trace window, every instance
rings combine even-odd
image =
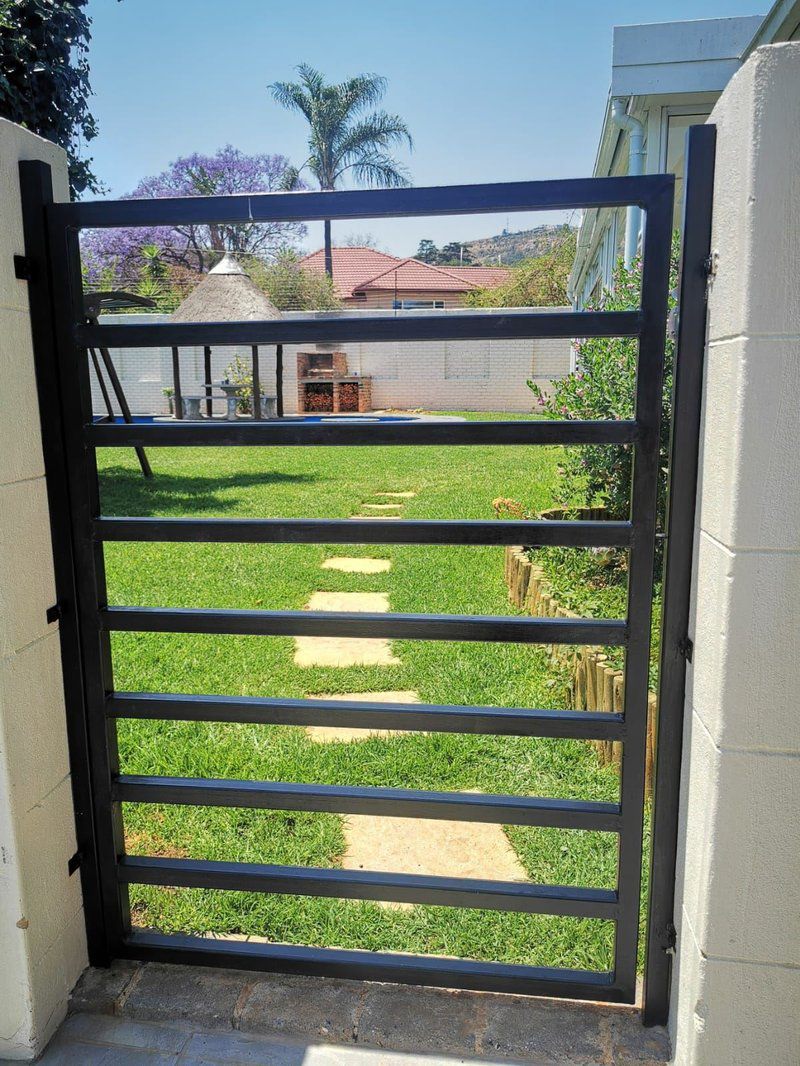
[[[674,228],[680,228],[683,205],[683,180],[686,130],[689,126],[703,124],[708,117],[708,112],[703,113],[679,114],[667,112],[665,142],[662,149],[663,155],[663,171],[675,174],[675,194],[673,224]]]
[[[394,309],[444,309],[445,305],[444,300],[425,300],[404,299],[400,300],[394,300],[393,305]]]

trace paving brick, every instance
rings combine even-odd
[[[178,1056],[143,1049],[76,1042],[63,1042],[57,1038],[38,1061],[38,1066],[174,1066],[178,1061]]]
[[[613,1013],[610,1018],[611,1044],[614,1066],[653,1066],[671,1061],[671,1052],[670,1041],[666,1029],[659,1027],[645,1028],[637,1011],[621,1011]]]
[[[60,1035],[64,1039],[155,1051],[166,1054],[178,1054],[189,1040],[189,1034],[173,1027],[104,1014],[77,1013],[68,1018],[60,1030]]]
[[[238,1018],[239,1029],[243,1031],[284,1034],[301,1037],[317,1037],[340,1042],[352,1042],[365,986],[359,982],[333,979],[320,979],[298,976],[272,975],[255,982],[244,1003]]]
[[[101,1013],[113,1013],[115,1004],[141,968],[141,963],[125,960],[116,960],[108,968],[90,967],[85,970],[71,994],[69,1006],[71,1011],[85,1011]]]
[[[481,1007],[479,998],[470,994],[457,991],[409,986],[370,984],[358,1026],[358,1043],[405,1052],[428,1052],[462,1055],[474,1055],[478,1049],[478,1037],[481,1027]]]
[[[171,1021],[192,1021],[209,1028],[232,1028],[234,1010],[245,988],[252,979],[251,973],[233,970],[217,971],[195,967],[148,963],[125,1002],[125,1014],[129,1017]]]
[[[590,1006],[515,996],[486,997],[485,1028],[479,1050],[484,1054],[535,1062],[539,1066],[597,1066],[614,1063],[610,1052],[610,1036],[606,1022],[606,1013]]]
[[[192,1035],[180,1059],[181,1066],[200,1066],[207,1063],[223,1063],[252,1064],[275,1066],[300,1066],[304,1063],[307,1049],[304,1045],[280,1043],[261,1038],[248,1036],[240,1033],[220,1034],[197,1033]]]

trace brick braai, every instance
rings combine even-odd
[[[350,412],[366,413],[372,409],[371,378],[348,373],[347,356],[343,351],[326,352],[297,352],[298,409],[300,413],[329,412],[333,413]]]

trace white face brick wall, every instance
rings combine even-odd
[[[526,383],[531,378],[543,387],[570,372],[570,341],[565,339],[516,341],[414,342],[343,343],[339,347],[347,353],[349,370],[373,377],[373,407],[378,408],[531,412],[536,400]],[[170,349],[112,349],[111,354],[133,413],[159,415],[168,411],[163,389],[172,385],[172,365]],[[200,394],[204,377],[202,348],[181,348],[181,386],[184,393]],[[309,350],[309,345],[284,346],[284,396],[286,413],[295,413],[297,400],[296,371],[298,350]],[[250,347],[212,349],[212,380],[220,380],[236,355],[250,366]],[[264,394],[275,394],[275,346],[263,346],[260,350],[260,380]],[[167,322],[167,315],[109,315],[102,318],[103,323]],[[92,372],[94,410],[99,413],[104,411],[101,393]],[[223,400],[214,405],[218,414],[225,412]],[[373,311],[368,313],[392,317],[393,311]],[[364,312],[354,311],[342,315],[356,319]],[[297,312],[287,312],[287,320],[303,316]],[[462,308],[450,313],[467,313]]]
[[[781,44],[758,49],[727,87],[710,118],[718,130],[713,238],[720,262],[710,295],[692,629],[695,653],[688,675],[677,908],[678,944],[673,981],[673,1038],[678,1066],[796,1066],[800,1061],[800,642],[800,282],[800,44]]]
[[[32,1058],[44,1045],[65,1015],[68,993],[87,962],[79,876],[68,876],[67,862],[76,849],[57,626],[46,624],[45,613],[55,600],[50,533],[29,320],[27,286],[13,275],[13,256],[24,252],[19,195],[18,160],[43,159],[51,164],[56,198],[68,199],[66,160],[60,148],[0,119],[0,381],[0,617],[0,979],[0,1058]]]

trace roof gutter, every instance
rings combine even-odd
[[[611,101],[611,117],[615,125],[628,132],[629,151],[628,176],[638,176],[644,174],[644,126],[640,121],[627,113],[627,100],[618,98]],[[639,232],[641,223],[641,211],[638,206],[632,205],[627,208],[624,253],[624,266],[629,270],[637,253]]]

